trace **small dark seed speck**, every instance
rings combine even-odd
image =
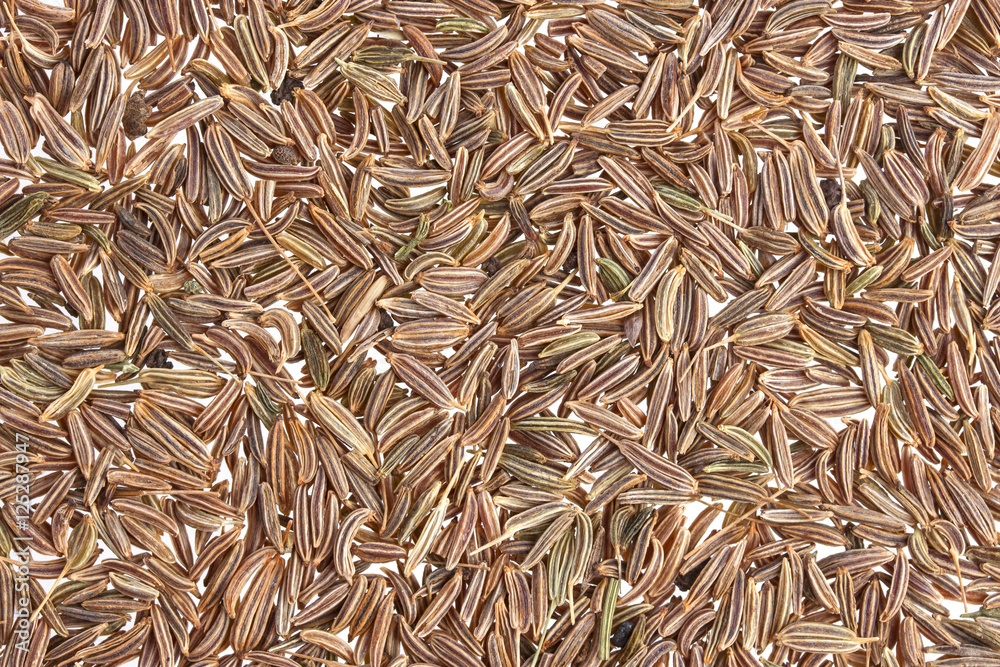
[[[627,620],[618,625],[613,632],[610,639],[610,643],[614,646],[620,648],[624,647],[628,642],[632,634],[635,627],[635,621]]]
[[[299,162],[298,154],[293,147],[286,145],[279,145],[272,150],[272,156],[278,164],[293,165]]]
[[[131,95],[126,105],[125,111],[122,118],[122,125],[127,138],[133,140],[145,135],[147,130],[146,121],[151,114],[152,110],[151,106],[147,104],[142,93],[135,92]]]
[[[301,80],[289,75],[286,75],[278,89],[271,91],[270,97],[273,104],[278,105],[283,101],[294,102],[293,91],[304,87]]]
[[[832,208],[838,205],[841,200],[842,189],[840,184],[836,180],[830,179],[820,180],[820,188],[824,196],[827,207]]]

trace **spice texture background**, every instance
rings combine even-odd
[[[718,0],[593,1],[405,0],[10,0],[0,12],[0,667],[137,664],[143,667],[403,667],[1000,666],[1000,464],[996,429],[1000,422],[1000,185],[1000,5],[994,0]]]

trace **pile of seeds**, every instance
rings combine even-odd
[[[0,78],[0,544],[0,665],[270,666],[472,667],[866,665],[1000,666],[999,426],[1000,420],[1000,186],[1000,6],[991,0],[747,0],[524,3],[499,0],[81,0],[60,6],[36,0],[3,3]]]

